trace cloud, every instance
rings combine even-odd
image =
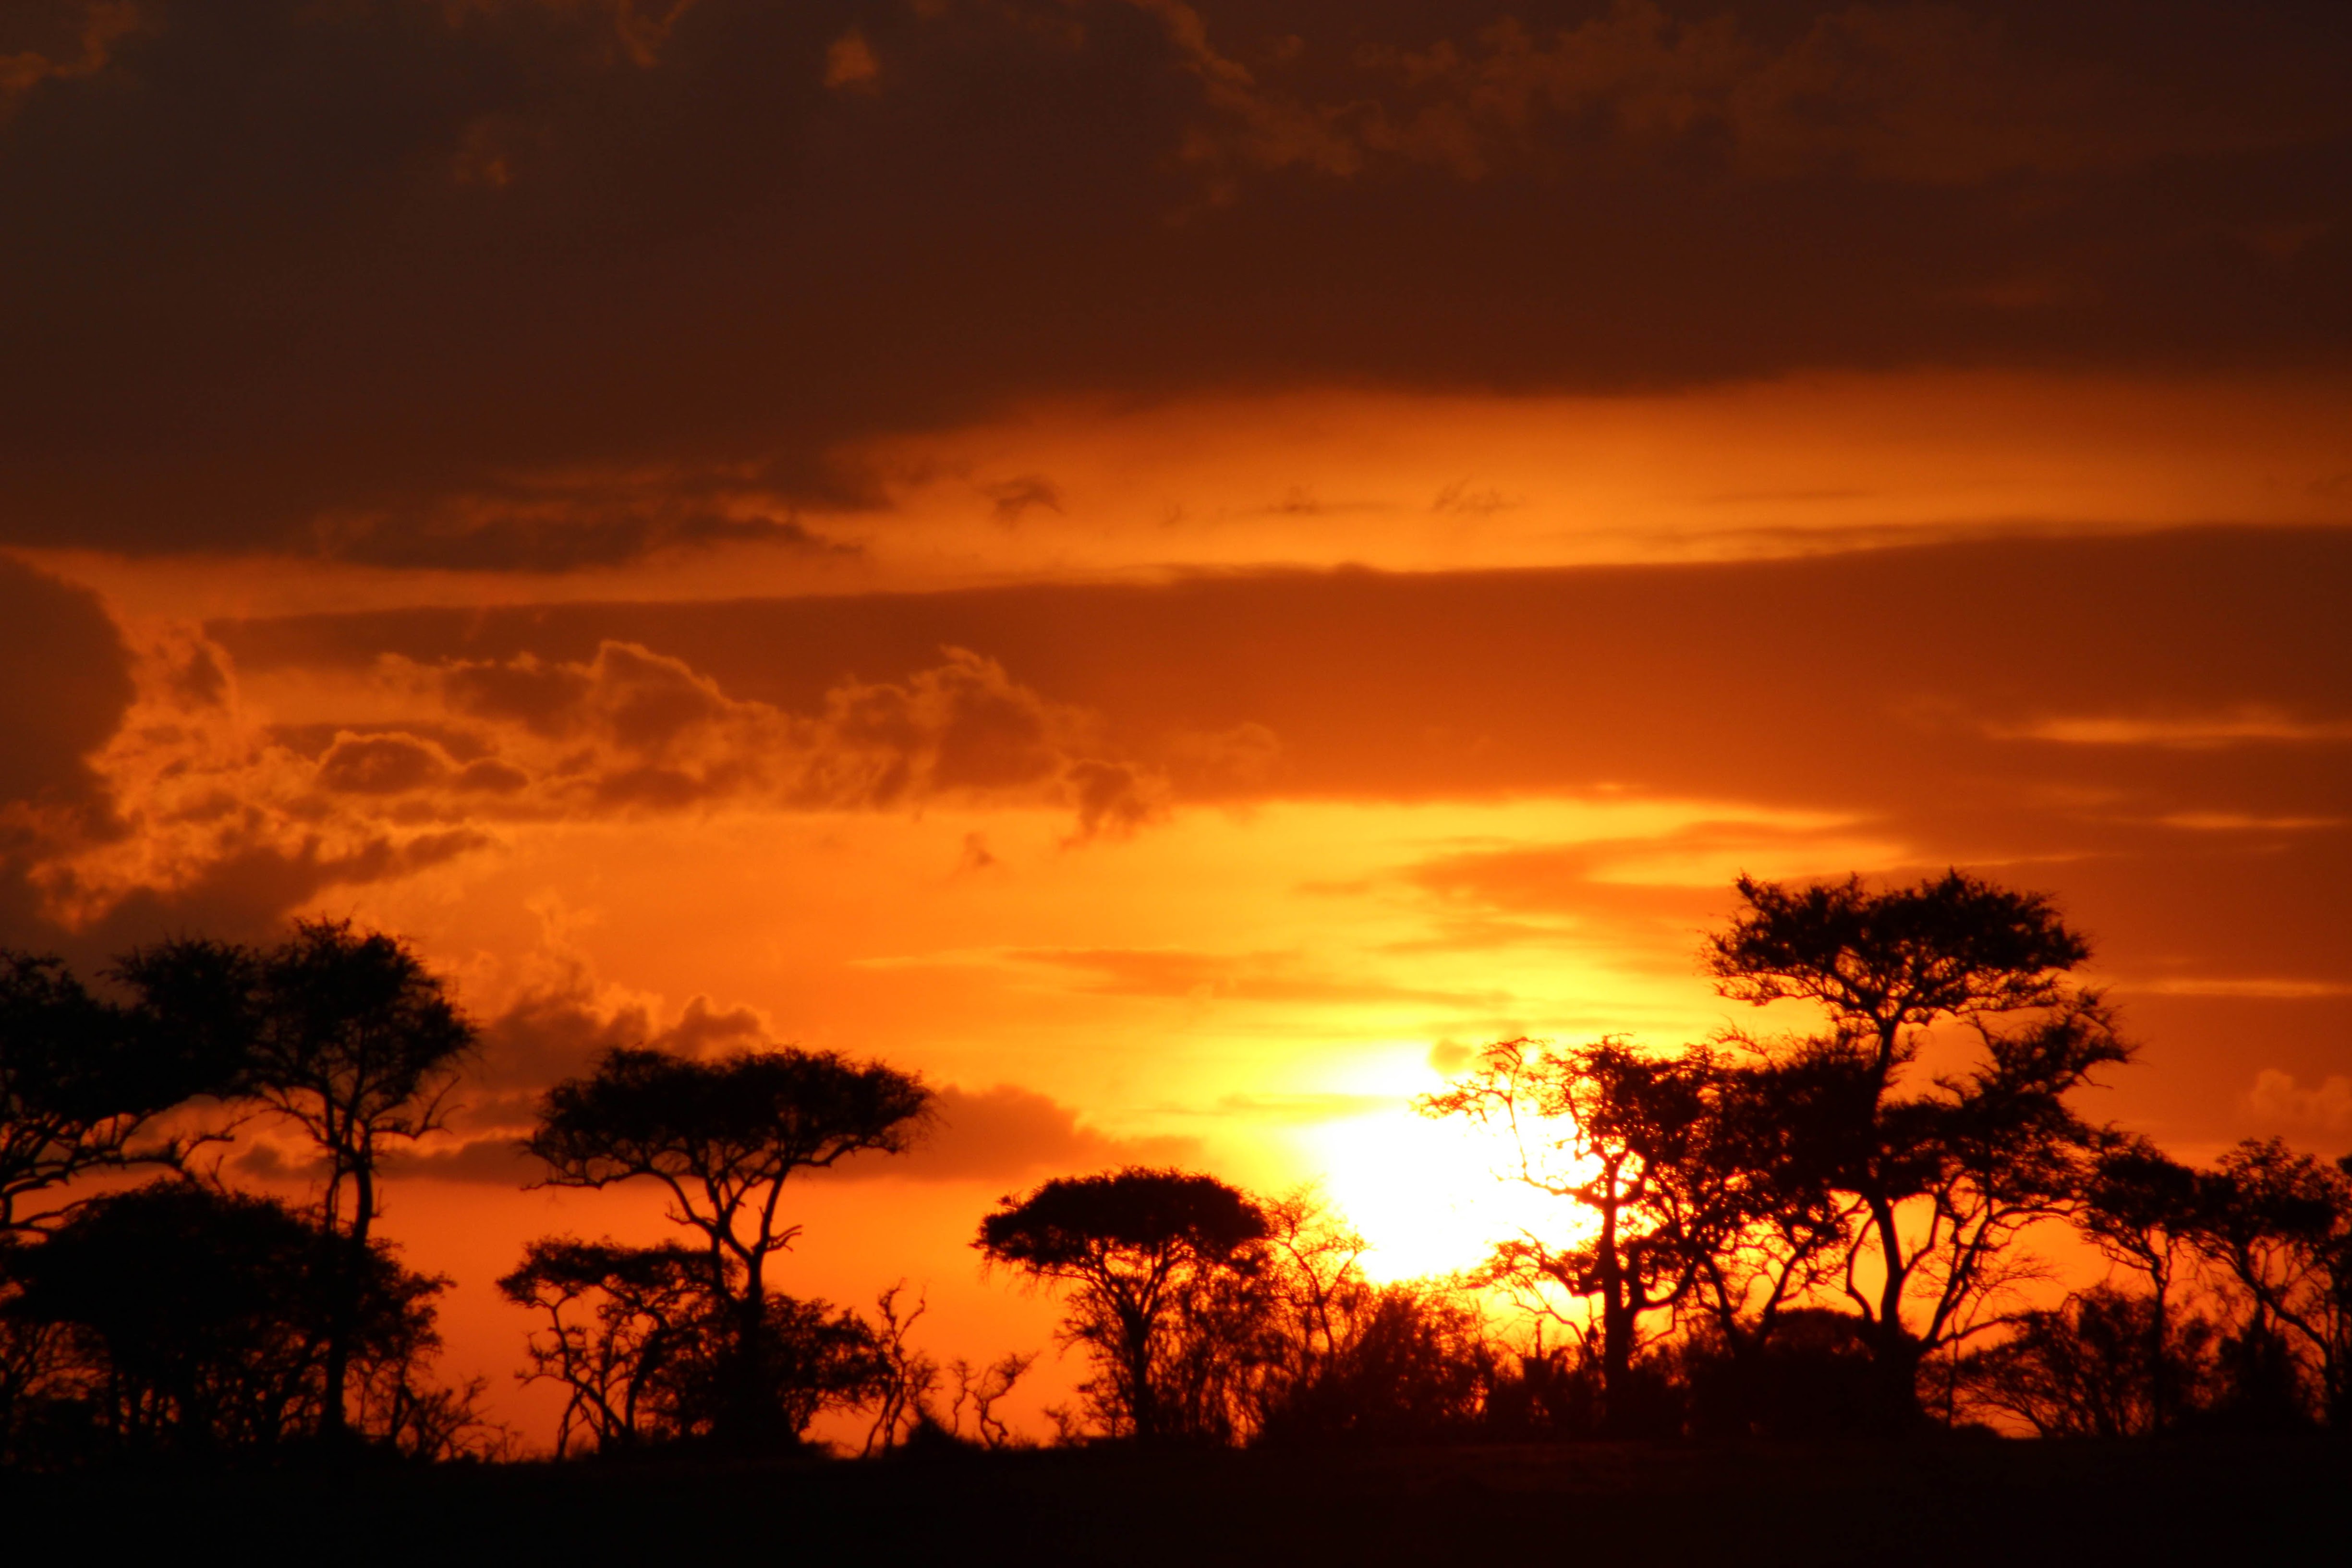
[[[1181,1136],[1124,1137],[1106,1133],[1084,1121],[1076,1110],[1044,1093],[1015,1085],[998,1084],[981,1090],[941,1085],[937,1099],[938,1125],[905,1156],[854,1160],[830,1174],[845,1179],[898,1178],[909,1180],[1015,1182],[1034,1174],[1077,1173],[1128,1163],[1178,1163],[1199,1157],[1199,1141]]]
[[[1079,977],[1085,990],[1099,994],[1142,997],[1285,1002],[1349,1002],[1404,1001],[1449,1004],[1494,1001],[1496,994],[1410,986],[1361,974],[1328,973],[1295,952],[1225,953],[1161,947],[1158,949],[1014,949],[1003,955],[1014,961],[1048,966]]]
[[[2042,741],[2069,745],[2200,749],[2258,742],[2340,742],[2352,740],[2352,720],[2310,721],[2275,710],[2252,707],[2229,712],[2153,716],[2053,717],[1993,731],[1997,738]]]
[[[0,555],[0,806],[82,814],[103,809],[102,785],[87,761],[118,727],[134,695],[131,653],[96,595]]]
[[[0,23],[0,127],[5,127],[19,100],[46,82],[65,82],[96,76],[110,65],[116,45],[143,26],[142,6],[134,0],[21,0]]]
[[[1059,513],[1064,510],[1063,499],[1057,487],[1041,475],[1024,475],[1004,480],[979,485],[980,493],[991,501],[995,521],[1007,526],[1016,524],[1024,513],[1034,507]]]
[[[241,932],[266,924],[327,888],[396,879],[497,846],[499,827],[730,808],[777,811],[916,811],[934,803],[1057,808],[1071,814],[1073,843],[1132,834],[1168,810],[1170,785],[1157,770],[1120,753],[1092,714],[1014,681],[999,663],[957,647],[940,650],[939,662],[895,680],[839,680],[809,713],[736,697],[691,665],[634,643],[605,639],[588,658],[383,658],[339,698],[353,710],[404,717],[359,724],[270,725],[247,710],[226,651],[184,628],[164,631],[140,658],[136,701],[110,739],[85,715],[44,750],[38,713],[26,707],[27,745],[14,758],[27,791],[110,808],[102,837],[47,846],[30,874],[55,920],[89,931],[142,931],[161,920],[218,921]],[[68,669],[64,679],[19,685],[18,704],[79,697]],[[113,629],[89,606],[85,628],[101,649]],[[39,623],[29,609],[16,636],[34,638]],[[96,747],[89,764],[73,749]]]
[[[2313,1088],[2304,1088],[2295,1076],[2273,1068],[2260,1070],[2245,1100],[2249,1110],[2264,1123],[2327,1135],[2339,1135],[2352,1130],[2352,1079],[2340,1074],[2329,1076]]]
[[[33,8],[66,21],[0,46],[0,208],[12,216],[0,295],[36,302],[0,358],[0,459],[11,479],[0,542],[150,552],[268,551],[413,569],[559,572],[722,544],[845,560],[828,516],[880,503],[875,445],[1064,398],[1148,399],[1286,385],[1550,391],[1684,385],[1817,368],[1947,363],[2342,372],[2352,359],[2352,117],[2337,81],[2352,24],[2340,6],[2183,0],[1787,5],[1755,0],[1535,1],[1484,13],[1304,0],[1274,13],[1234,0],[877,5],[849,0],[305,5],[148,0]]]
[[[0,555],[0,944],[52,948],[56,933],[42,918],[43,893],[34,877],[47,861],[119,837],[121,830],[106,780],[91,761],[130,711],[136,693],[132,656],[97,596]]]

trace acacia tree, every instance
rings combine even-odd
[[[541,1100],[539,1126],[525,1146],[548,1167],[547,1185],[599,1188],[631,1180],[655,1181],[669,1195],[668,1219],[701,1234],[707,1289],[730,1310],[732,1405],[716,1419],[720,1429],[738,1440],[766,1441],[798,1434],[778,1400],[776,1379],[788,1352],[770,1303],[766,1264],[801,1234],[780,1212],[784,1183],[797,1171],[825,1168],[861,1152],[902,1152],[930,1119],[931,1093],[919,1077],[874,1062],[854,1063],[836,1053],[779,1049],[701,1061],[640,1047],[607,1050],[592,1074],[556,1084]]]
[[[975,1244],[991,1262],[1013,1268],[1031,1280],[1069,1286],[1064,1342],[1086,1346],[1099,1371],[1085,1388],[1109,1432],[1148,1441],[1176,1436],[1223,1436],[1205,1387],[1184,1384],[1221,1381],[1235,1346],[1214,1342],[1234,1325],[1217,1300],[1222,1288],[1253,1268],[1249,1249],[1269,1232],[1265,1213],[1243,1193],[1206,1174],[1130,1166],[1116,1172],[1048,1181],[1023,1198],[1007,1197],[983,1219]]]
[[[1417,1103],[1424,1115],[1465,1117],[1507,1132],[1513,1147],[1512,1179],[1588,1209],[1598,1224],[1591,1236],[1556,1244],[1528,1233],[1498,1244],[1480,1273],[1485,1282],[1512,1285],[1546,1310],[1545,1287],[1594,1301],[1599,1317],[1603,1428],[1622,1434],[1636,1420],[1633,1367],[1644,1316],[1676,1304],[1693,1286],[1696,1258],[1705,1253],[1685,1174],[1706,1134],[1716,1064],[1703,1047],[1663,1056],[1644,1053],[1616,1036],[1576,1047],[1521,1037],[1489,1045],[1467,1077]]]
[[[2173,1161],[2143,1136],[2106,1138],[2095,1157],[2077,1221],[2083,1230],[2110,1260],[2147,1277],[2150,1288],[2146,1331],[2148,1426],[2163,1430],[2179,1414],[2182,1363],[2176,1338],[2173,1294],[2187,1254],[2192,1254],[2209,1204],[2210,1185],[2197,1172]]]
[[[177,1165],[188,1151],[185,1138],[155,1137],[157,1120],[194,1096],[226,1090],[240,1059],[236,1043],[207,1034],[163,1028],[153,1006],[125,1008],[95,998],[57,957],[0,951],[0,1240],[40,1231],[62,1214],[24,1211],[27,1201],[96,1171],[149,1163]]]
[[[531,1364],[523,1381],[553,1381],[569,1395],[558,1426],[556,1457],[565,1456],[575,1435],[585,1431],[601,1453],[616,1451],[676,1424],[677,1381],[674,1369],[692,1355],[718,1303],[709,1293],[707,1256],[679,1244],[635,1248],[614,1241],[589,1243],[568,1237],[541,1237],[529,1244],[523,1264],[497,1282],[509,1301],[544,1313],[547,1326],[533,1331],[527,1347]]]
[[[2023,1227],[2070,1209],[2095,1133],[2065,1103],[2098,1068],[2130,1057],[2098,996],[2063,979],[2090,951],[2042,895],[2015,892],[1957,872],[1874,893],[1860,879],[1794,888],[1742,877],[1736,885],[1746,908],[1709,942],[1707,965],[1722,995],[1758,1005],[1803,998],[1828,1012],[1831,1032],[1798,1041],[1743,1042],[1789,1068],[1804,1091],[1786,1105],[1790,1143],[1822,1185],[1848,1200],[1851,1235],[1843,1247],[1841,1288],[1864,1321],[1884,1424],[1898,1426],[1918,1417],[1917,1372],[1924,1359],[1990,1325],[1980,1310],[2031,1266],[2011,1248]],[[1968,1069],[1913,1084],[1927,1029],[1958,1023],[1976,1034],[1981,1051]]]
[[[236,1051],[237,1067],[228,1092],[257,1103],[300,1131],[315,1147],[324,1170],[316,1212],[326,1231],[347,1241],[350,1258],[365,1258],[381,1205],[376,1178],[384,1143],[415,1141],[440,1128],[449,1095],[476,1043],[476,1028],[406,944],[385,933],[359,931],[348,921],[298,921],[291,939],[264,952],[205,939],[183,939],[136,951],[123,958],[116,972],[142,997],[142,1014],[160,1035],[185,1041],[221,1043],[205,1050]],[[344,1289],[325,1347],[326,1400],[321,1436],[338,1440],[349,1431],[346,1394],[362,1286],[355,1275]]]
[[[2274,1140],[2249,1140],[2227,1152],[2204,1180],[2195,1234],[2200,1249],[2227,1270],[2252,1305],[2243,1352],[2259,1355],[2264,1339],[2274,1339],[2303,1364],[2316,1385],[2322,1413],[2332,1426],[2352,1425],[2352,1159],[2334,1167]]]

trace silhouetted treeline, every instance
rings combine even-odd
[[[2105,1000],[2070,977],[2090,949],[2045,900],[1955,873],[1901,888],[1739,881],[1740,912],[1708,942],[1706,970],[1727,998],[1811,1007],[1816,1027],[1652,1050],[1624,1038],[1496,1041],[1421,1110],[1496,1129],[1507,1174],[1558,1199],[1557,1225],[1501,1242],[1465,1277],[1378,1284],[1363,1269],[1367,1243],[1308,1191],[1267,1199],[1199,1173],[1139,1167],[1051,1179],[984,1215],[974,1244],[992,1265],[1063,1302],[1062,1346],[1085,1363],[1076,1405],[1051,1411],[1060,1440],[1294,1445],[1690,1436],[1810,1436],[1981,1422],[2052,1436],[2130,1436],[2193,1426],[2352,1429],[2352,1166],[2251,1141],[2201,1171],[2078,1111],[2077,1092],[2133,1055]],[[502,1451],[478,1394],[433,1381],[438,1279],[415,1274],[374,1234],[383,1150],[435,1131],[474,1049],[475,1028],[403,942],[314,921],[269,950],[190,939],[129,952],[91,989],[54,959],[0,953],[0,1462],[23,1466],[328,1453],[443,1458]],[[827,1411],[856,1417],[866,1453],[1023,1443],[1000,1409],[1036,1355],[941,1365],[909,1342],[925,1305],[895,1285],[864,1312],[778,1290],[769,1268],[799,1233],[786,1184],[802,1173],[911,1147],[936,1113],[922,1079],[883,1064],[785,1047],[703,1059],[619,1047],[544,1093],[527,1148],[551,1187],[643,1186],[680,1233],[655,1247],[541,1237],[498,1288],[537,1318],[519,1375],[563,1391],[558,1453],[793,1449]],[[256,1117],[298,1134],[316,1152],[311,1198],[297,1206],[229,1189],[217,1147]],[[2068,1226],[2109,1262],[2107,1277],[2050,1305],[2031,1237]]]

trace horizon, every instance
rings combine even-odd
[[[535,1097],[620,1043],[704,1055],[795,1044],[922,1074],[947,1114],[929,1147],[789,1189],[806,1225],[777,1286],[857,1308],[901,1277],[932,1302],[915,1340],[943,1359],[1047,1348],[1056,1305],[982,1275],[970,1239],[989,1205],[1057,1175],[1178,1164],[1272,1195],[1314,1181],[1367,1237],[1376,1279],[1449,1273],[1542,1216],[1465,1131],[1413,1111],[1497,1039],[1702,1041],[1759,1018],[1711,988],[1696,956],[1735,911],[1734,877],[1902,884],[1953,868],[2054,900],[2138,1051],[2083,1108],[2199,1165],[2248,1137],[2352,1153],[2352,10],[2323,5],[1824,5],[1790,0],[1550,0],[1489,6],[1083,0],[291,5],[37,0],[0,27],[0,949],[62,952],[81,974],[171,935],[275,942],[299,919],[349,920],[407,941],[483,1030],[452,1128],[388,1178],[383,1223],[413,1268],[446,1275],[445,1373],[491,1377],[493,1411],[551,1431],[551,1391],[513,1384],[527,1320],[493,1285],[540,1234],[665,1236],[650,1194],[523,1191]],[[298,1141],[253,1129],[223,1168],[252,1190],[302,1195]],[[1050,1353],[1012,1406],[1033,1435],[1078,1374]]]

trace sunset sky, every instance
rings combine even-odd
[[[2193,1158],[2270,1132],[2333,1157],[2352,1135],[2352,5],[2180,1],[1821,5],[1817,0],[9,0],[0,30],[0,937],[88,965],[172,932],[265,941],[304,914],[399,931],[454,985],[487,1042],[455,1129],[392,1184],[385,1224],[417,1266],[450,1273],[448,1368],[487,1373],[517,1421],[547,1414],[509,1384],[526,1323],[488,1285],[541,1232],[659,1234],[654,1196],[531,1194],[513,1143],[537,1091],[615,1042],[706,1051],[791,1041],[919,1068],[941,1093],[945,1126],[921,1152],[811,1184],[782,1289],[859,1303],[898,1277],[929,1285],[940,1354],[1042,1346],[1052,1307],[979,1275],[970,1234],[998,1194],[1127,1160],[1192,1164],[1265,1191],[1319,1176],[1397,1274],[1458,1268],[1528,1213],[1486,1176],[1489,1154],[1408,1109],[1492,1038],[1623,1032],[1664,1046],[1748,1022],[1696,973],[1736,876],[1912,878],[1953,865],[2051,895],[2085,932],[2141,1056],[2085,1107]],[[266,1140],[230,1169],[288,1181]]]

